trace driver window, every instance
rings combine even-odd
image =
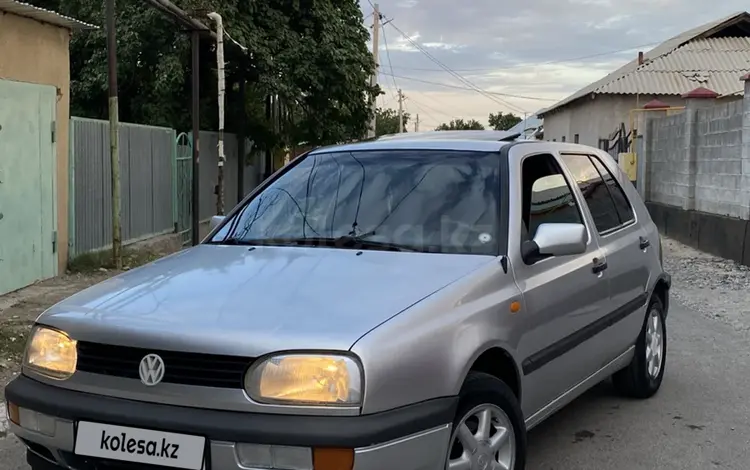
[[[524,159],[522,165],[522,178],[523,204],[522,208],[524,233],[521,241],[532,240],[539,225],[543,223],[584,223],[581,214],[569,185],[565,179],[559,165],[553,156],[548,154],[532,155]]]

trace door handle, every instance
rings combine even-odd
[[[594,258],[593,261],[594,266],[593,264],[592,270],[594,274],[598,274],[601,273],[608,268],[608,266],[606,260],[603,260],[598,258]]]
[[[639,238],[639,245],[640,249],[644,250],[650,246],[650,241],[646,238],[642,236],[640,237]]]

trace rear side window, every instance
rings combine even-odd
[[[565,154],[561,156],[565,164],[571,172],[583,195],[591,213],[598,232],[604,234],[623,225],[610,189],[603,179],[601,174],[589,156]]]
[[[612,174],[599,158],[592,156],[590,158],[604,180],[610,192],[619,216],[621,224],[623,225],[627,224],[635,219],[634,213],[632,207],[625,194],[624,191]]]

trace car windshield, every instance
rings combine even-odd
[[[377,244],[416,251],[469,254],[497,255],[501,236],[498,232],[500,185],[498,153],[487,152],[434,150],[387,150],[369,151],[316,153],[308,156],[274,181],[247,204],[211,239],[210,243],[255,244],[290,244],[307,240],[322,242],[345,238],[358,240],[360,247],[378,249]]]

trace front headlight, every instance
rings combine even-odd
[[[353,358],[342,355],[314,354],[291,353],[271,357],[262,361],[248,372],[245,378],[245,389],[253,400],[263,403],[275,403],[305,405],[339,405],[346,406],[359,405],[362,397],[362,373],[359,365]]]
[[[77,364],[77,354],[76,341],[60,331],[42,326],[38,326],[33,329],[27,346],[23,364],[30,369],[42,375],[56,379],[67,379],[75,373]]]

